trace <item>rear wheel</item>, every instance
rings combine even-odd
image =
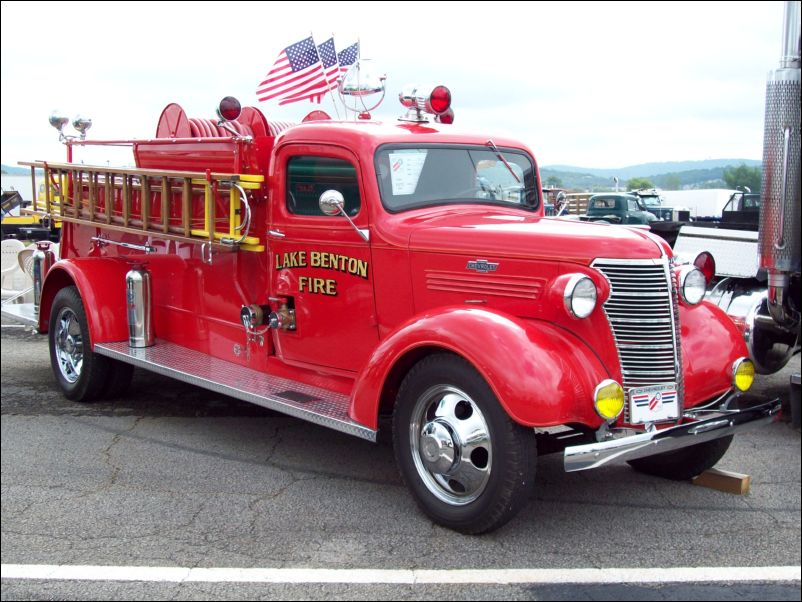
[[[67,398],[74,401],[85,402],[93,401],[100,397],[107,384],[112,363],[109,359],[92,352],[87,319],[81,298],[76,287],[72,286],[60,290],[55,297],[50,316],[48,336],[52,369],[59,385]]]
[[[405,378],[399,390],[393,421],[393,435],[395,454],[403,478],[422,510],[438,524],[463,532],[475,534],[494,530],[509,521],[524,505],[533,487],[536,451],[534,433],[510,419],[487,384],[469,364],[457,356],[441,354],[428,357],[417,364]]]
[[[673,451],[628,461],[633,468],[641,472],[674,480],[689,480],[715,465],[721,459],[728,449],[733,439],[731,435]]]

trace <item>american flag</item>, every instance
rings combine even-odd
[[[354,64],[359,57],[359,42],[356,42],[339,53],[338,54],[338,61],[340,70],[342,73],[346,72],[351,65]]]
[[[307,98],[312,102],[320,103],[323,96],[330,90],[336,88],[340,73],[337,55],[335,47],[334,39],[331,38],[316,47],[323,67],[323,79],[313,91],[309,90],[305,90],[304,92],[283,100],[280,104],[285,104],[302,100]]]
[[[259,101],[265,101],[276,98],[280,100],[280,104],[285,104],[307,98],[310,92],[315,91],[319,93],[320,88],[326,85],[323,66],[313,39],[311,36],[287,47],[281,52],[265,78],[259,85],[256,92]]]

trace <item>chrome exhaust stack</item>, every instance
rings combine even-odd
[[[767,83],[763,155],[762,201],[759,233],[760,265],[768,274],[768,310],[776,323],[795,332],[800,326],[799,308],[792,303],[791,276],[801,274],[801,247],[802,205],[800,199],[800,148],[802,141],[800,132],[800,1],[788,1],[785,6],[783,44],[779,68],[769,74]]]

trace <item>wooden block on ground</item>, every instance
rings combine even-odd
[[[733,472],[712,468],[691,479],[693,484],[710,488],[729,493],[740,495],[748,493],[752,476]]]

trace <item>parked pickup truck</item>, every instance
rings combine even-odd
[[[653,213],[649,212],[637,196],[629,194],[617,193],[606,193],[592,196],[589,201],[587,215],[579,217],[584,221],[591,221],[618,224],[650,224],[658,219]]]

